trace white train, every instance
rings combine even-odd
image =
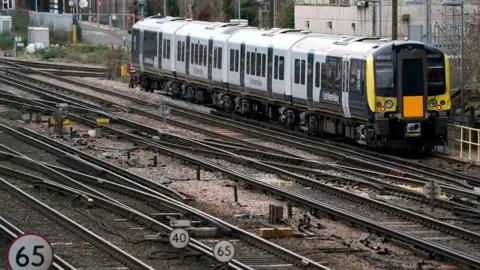
[[[278,28],[266,30],[233,23],[195,21],[183,18],[154,16],[140,21],[132,27],[132,62],[138,74],[138,82],[144,91],[164,89],[174,97],[201,103],[212,103],[228,111],[245,115],[283,121],[287,128],[300,127],[312,134],[335,134],[354,139],[358,142],[373,147],[379,146],[429,149],[444,142],[446,133],[446,125],[450,112],[449,60],[443,52],[427,44],[417,42],[401,41],[383,42],[377,38],[341,37],[315,34],[306,31]]]

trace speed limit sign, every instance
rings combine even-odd
[[[26,233],[17,237],[11,244],[8,249],[7,256],[7,262],[9,270],[45,270],[49,269],[53,262],[53,249],[49,241],[42,235],[34,233]]]
[[[220,262],[225,263],[230,262],[228,261],[232,260],[235,255],[235,249],[232,243],[228,241],[224,240],[217,242],[217,244],[215,245],[213,250],[215,259]]]
[[[188,244],[190,239],[187,231],[183,229],[176,229],[172,231],[170,235],[170,242],[173,247],[180,249],[185,248]]]

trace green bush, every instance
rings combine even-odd
[[[0,49],[3,50],[9,50],[13,49],[13,45],[15,37],[18,36],[22,38],[22,44],[23,42],[25,46],[28,45],[28,41],[25,35],[18,33],[13,33],[13,34],[9,32],[3,32],[5,33],[0,33]]]
[[[40,49],[35,52],[36,54],[40,59],[45,60],[56,58],[66,58],[64,57],[68,54],[65,48],[61,47],[50,47],[48,48]]]

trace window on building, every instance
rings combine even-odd
[[[246,74],[250,74],[250,61],[251,53],[249,52],[247,52],[247,59],[246,70]]]
[[[301,60],[301,84],[304,85],[305,85],[305,76],[306,62],[305,60]]]
[[[262,54],[262,77],[266,77],[266,54]]]
[[[279,58],[279,80],[284,80],[284,58],[285,57],[281,56]]]
[[[294,82],[295,84],[299,84],[300,82],[300,61],[299,59],[295,59],[295,63],[294,76]]]
[[[222,47],[219,47],[218,50],[218,65],[217,65],[219,69],[222,69],[222,61],[223,57],[222,52]]]
[[[231,49],[230,52],[230,71],[234,71],[235,67],[235,59],[234,57],[235,53],[233,49]]]
[[[10,10],[15,8],[15,4],[14,0],[3,0],[3,9],[6,10]]]

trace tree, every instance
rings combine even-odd
[[[180,16],[179,7],[178,9],[177,1],[175,0],[166,0],[167,2],[167,15],[169,16],[173,16],[175,17]]]
[[[294,9],[294,5],[292,2],[285,10],[284,15],[284,19],[281,25],[284,28],[295,28]]]

